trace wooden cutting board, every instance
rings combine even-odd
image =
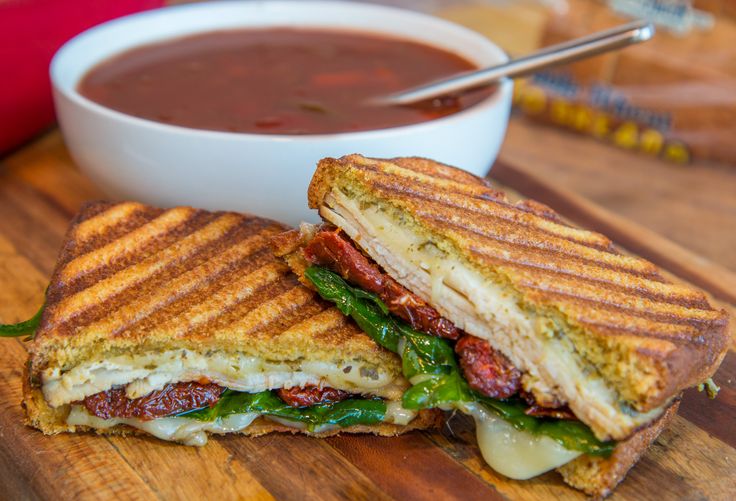
[[[419,432],[399,437],[346,436],[321,440],[298,436],[274,434],[254,439],[235,436],[213,438],[205,448],[189,448],[145,438],[100,437],[90,434],[47,437],[23,425],[21,402],[21,377],[26,357],[24,343],[16,338],[0,340],[0,499],[173,499],[427,499],[584,499],[583,495],[566,487],[554,472],[524,483],[504,479],[485,466],[475,445],[472,423],[463,416],[453,416],[442,431],[431,433]],[[0,320],[11,323],[31,316],[41,302],[67,224],[82,202],[102,196],[74,167],[55,131],[1,163],[0,170]],[[715,402],[694,391],[687,391],[679,414],[670,429],[664,432],[611,498],[636,500],[697,499],[726,500],[736,498],[736,355],[729,353],[715,379],[723,388]],[[530,171],[519,166],[501,165],[494,167],[494,177],[510,188],[560,209],[563,215],[588,227],[605,231],[620,243],[702,287],[722,299],[736,304],[736,281],[729,271],[703,261],[681,248],[570,193],[534,177]]]

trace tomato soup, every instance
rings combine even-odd
[[[82,95],[106,107],[134,116],[158,122],[192,128],[234,132],[298,135],[347,132],[386,128],[418,123],[455,113],[478,103],[492,93],[490,89],[477,90],[459,97],[445,98],[413,106],[380,107],[365,104],[369,98],[387,94],[475,68],[473,63],[457,55],[429,45],[365,32],[279,28],[208,32],[135,48],[100,63],[84,76],[77,88]]]

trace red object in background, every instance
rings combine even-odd
[[[0,155],[18,146],[52,123],[54,115],[48,69],[52,56],[61,45],[79,33],[93,26],[114,18],[140,11],[162,6],[164,0],[0,0],[0,94]]]

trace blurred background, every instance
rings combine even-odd
[[[655,23],[659,32],[651,42],[516,81],[513,117],[493,175],[499,179],[527,174],[542,178],[663,235],[702,256],[736,271],[736,36],[736,2],[729,0],[370,0],[377,3],[423,11],[462,24],[492,39],[514,57],[553,43],[583,35],[636,18],[646,18]],[[156,0],[7,0],[0,2],[0,57],[6,73],[0,105],[0,165],[12,165],[29,142],[55,129],[47,72],[52,53],[65,41],[90,26],[131,12],[184,2]]]

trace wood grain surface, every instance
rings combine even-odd
[[[485,466],[476,448],[472,423],[465,416],[453,416],[443,430],[432,433],[418,432],[399,437],[346,436],[321,440],[298,436],[274,434],[253,439],[235,436],[213,438],[205,448],[189,448],[146,438],[99,437],[91,434],[46,436],[24,426],[21,399],[21,376],[27,353],[22,340],[0,339],[0,499],[384,499],[507,499],[511,500],[584,499],[583,495],[566,487],[554,472],[523,483],[504,479]],[[75,168],[55,131],[0,162],[0,322],[12,322],[28,318],[40,304],[66,225],[82,202],[103,196]],[[715,379],[723,388],[715,402],[694,391],[687,391],[680,412],[670,429],[664,432],[611,498],[615,500],[736,499],[736,355],[730,352]],[[564,216],[593,228],[605,230],[623,245],[698,284],[721,299],[734,301],[734,279],[725,270],[633,223],[608,212],[556,184],[534,176],[531,166],[507,162],[493,170],[496,178],[517,191],[560,209]]]

